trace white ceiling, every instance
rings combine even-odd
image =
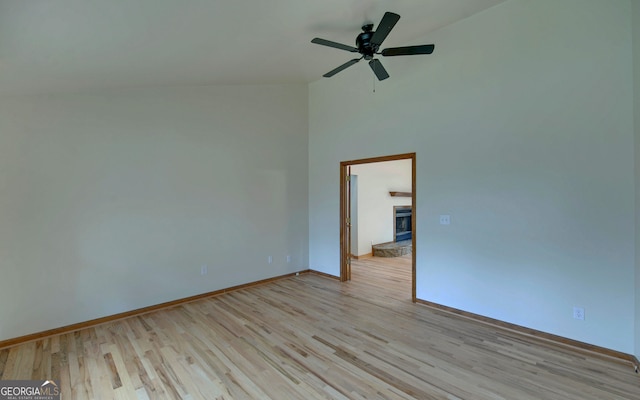
[[[382,47],[392,47],[428,43],[428,32],[472,15],[506,0],[167,0],[0,0],[0,94],[86,91],[130,87],[181,85],[288,83],[310,82],[321,78],[322,74],[354,57],[350,53],[309,43],[315,36],[351,45],[365,22],[377,24],[385,11],[393,11],[402,17]]]

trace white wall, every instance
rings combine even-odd
[[[636,212],[636,254],[635,289],[635,356],[640,359],[640,233],[640,149],[640,0],[632,0],[633,12],[633,39],[634,69],[634,104],[635,116],[634,120],[635,134],[635,168]]]
[[[364,63],[330,78],[310,84],[309,149],[310,267],[334,275],[339,275],[339,199],[337,175],[339,161],[417,151],[417,298],[629,353],[634,350],[634,182],[632,52],[629,0],[511,0],[415,41],[437,43],[433,56],[388,58],[383,60],[392,78],[377,84],[376,94],[371,91],[371,72]],[[572,306],[585,307],[586,321],[572,320]],[[438,214],[452,214],[451,226],[438,225]]]
[[[0,340],[6,339],[308,268],[307,104],[308,92],[306,85],[246,86],[134,90],[97,94],[58,95],[0,98]],[[200,266],[208,264],[208,275],[200,276]],[[267,255],[275,257],[272,265],[267,264]],[[286,264],[287,254],[292,255],[292,263]]]
[[[351,167],[351,175],[357,175],[358,185],[358,194],[357,201],[358,215],[357,223],[358,239],[357,246],[351,245],[357,249],[357,256],[373,253],[371,244],[378,244],[393,241],[393,206],[411,206],[411,198],[390,196],[389,191],[396,191],[411,192],[411,159],[356,165]]]

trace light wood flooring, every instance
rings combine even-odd
[[[363,259],[353,263],[352,282],[344,283],[314,274],[306,274],[79,331],[0,350],[0,379],[53,379],[60,383],[63,399],[438,399],[580,399],[640,399],[640,378],[627,363],[535,339],[466,319],[411,302],[410,257],[392,259]]]

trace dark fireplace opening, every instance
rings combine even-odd
[[[395,206],[394,209],[394,241],[398,242],[412,239],[412,207],[408,206]]]

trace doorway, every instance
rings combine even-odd
[[[343,282],[351,280],[352,227],[351,202],[352,194],[351,167],[357,165],[377,163],[388,161],[404,160],[411,159],[411,192],[403,194],[411,197],[412,211],[410,218],[412,229],[411,241],[412,249],[411,258],[412,262],[411,273],[411,292],[412,301],[416,302],[416,211],[416,153],[406,153],[402,154],[347,161],[340,162],[340,280]],[[390,193],[391,196],[395,195]]]

